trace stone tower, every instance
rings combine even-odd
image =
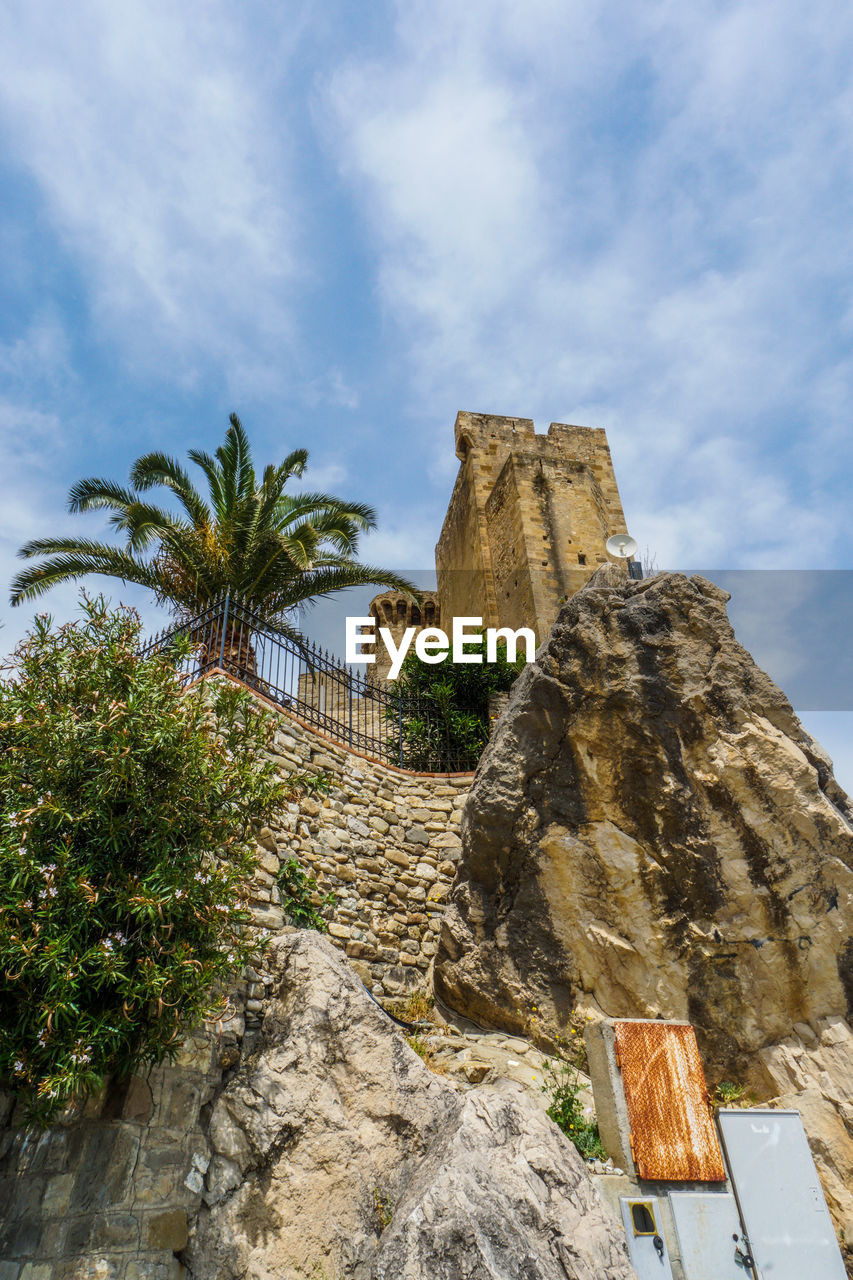
[[[550,632],[561,601],[579,589],[597,566],[606,561],[605,542],[612,534],[625,531],[625,522],[605,430],[552,423],[546,435],[536,435],[533,420],[460,412],[455,423],[456,453],[461,463],[436,551],[438,592],[445,628],[455,615],[481,616],[486,626],[534,627],[539,642]]]
[[[440,626],[440,607],[437,593],[430,591],[422,591],[420,607],[400,592],[383,592],[372,599],[369,608],[370,616],[374,619],[377,637],[379,627],[386,627],[391,631],[395,644],[399,645],[407,628],[413,626],[419,630]],[[376,664],[368,668],[369,679],[386,682],[391,663],[390,655],[383,644],[378,643],[373,651],[376,656]]]

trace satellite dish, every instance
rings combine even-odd
[[[609,555],[621,559],[629,559],[634,556],[638,549],[638,545],[635,539],[626,533],[620,533],[612,536],[606,541],[606,550]]]

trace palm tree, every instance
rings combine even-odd
[[[99,478],[82,479],[70,489],[68,504],[72,513],[108,508],[112,527],[127,538],[124,547],[76,538],[45,538],[27,542],[18,553],[26,559],[45,558],[18,574],[11,585],[12,605],[41,596],[55,584],[96,574],[146,586],[184,622],[229,593],[294,640],[301,640],[292,623],[293,612],[299,605],[353,586],[375,584],[418,595],[413,585],[393,572],[358,562],[355,558],[360,534],[376,526],[374,509],[320,493],[285,494],[287,481],[302,476],[308,457],[306,449],[292,451],[278,466],[268,465],[258,482],[248,439],[237,415],[232,413],[225,441],[213,455],[193,449],[188,456],[204,473],[208,490],[206,502],[178,461],[158,451],[138,458],[130,470],[130,488]],[[160,485],[176,497],[182,511],[178,515],[148,502],[143,495]]]

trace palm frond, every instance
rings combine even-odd
[[[67,505],[69,511],[75,513],[107,507],[113,507],[120,511],[137,500],[137,495],[131,491],[116,483],[102,478],[90,477],[79,481],[73,485],[68,494]]]
[[[294,521],[309,519],[318,514],[334,513],[351,523],[361,531],[368,531],[374,529],[377,523],[377,515],[374,508],[366,504],[348,502],[330,495],[319,493],[304,492],[294,495],[282,495],[276,507],[277,528],[282,529]]]
[[[95,548],[91,551],[78,550],[56,555],[44,562],[22,571],[13,580],[11,587],[11,604],[16,605],[25,600],[35,599],[60,582],[71,581],[92,575],[106,576],[141,585],[162,594],[165,583],[155,567],[120,550],[101,544],[90,544]]]
[[[180,501],[190,520],[197,527],[211,523],[211,512],[192,483],[187,473],[176,460],[161,452],[152,452],[137,459],[133,465],[130,475],[131,484],[139,491],[145,491],[159,484],[170,489]]]
[[[206,452],[197,450],[190,450],[187,457],[201,468],[207,478],[211,504],[217,519],[219,519],[223,510],[224,498],[222,483],[221,471],[216,459]]]

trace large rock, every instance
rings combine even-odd
[[[565,605],[536,662],[523,672],[478,770],[464,816],[462,854],[435,964],[435,991],[450,1007],[485,1025],[516,1031],[537,1026],[544,1041],[558,1033],[575,1006],[615,1016],[687,1019],[694,1023],[711,1077],[743,1080],[768,1091],[758,1051],[789,1035],[793,1025],[849,1014],[853,1000],[853,838],[850,803],[833,778],[830,761],[801,725],[785,697],[736,641],[724,607],[728,596],[705,579],[666,574],[635,584],[601,571]]]
[[[567,1140],[516,1085],[497,1093],[477,1089],[463,1094],[430,1072],[363,988],[338,952],[316,934],[293,932],[276,941],[269,957],[275,980],[260,1037],[213,1105],[206,1133],[212,1150],[203,1207],[182,1258],[194,1280],[457,1280],[633,1280],[621,1229],[593,1189],[585,1165]]]

